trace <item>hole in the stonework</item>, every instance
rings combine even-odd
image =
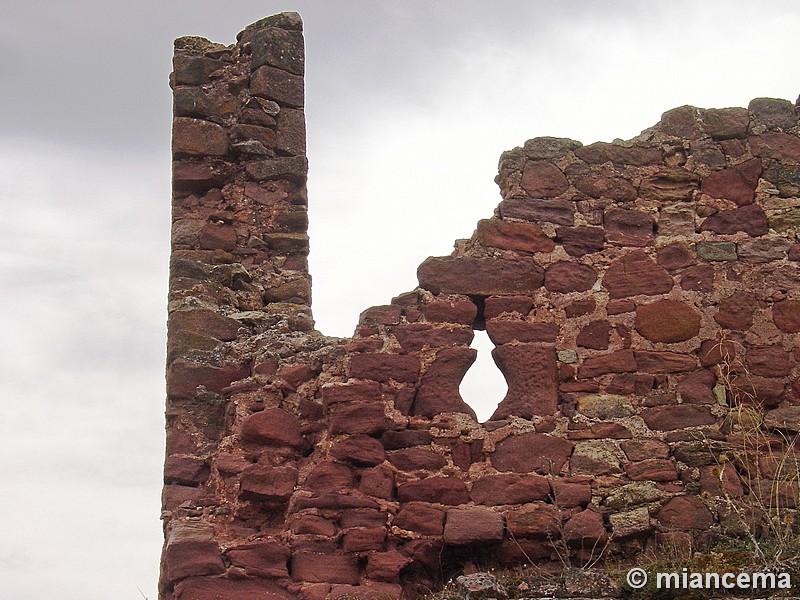
[[[475,362],[466,373],[460,385],[460,393],[464,401],[476,412],[479,422],[483,423],[489,419],[505,396],[507,391],[507,385],[504,377],[496,365],[491,355],[494,345],[484,330],[476,330],[471,347],[477,350],[477,357]]]

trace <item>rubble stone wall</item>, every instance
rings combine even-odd
[[[500,205],[448,257],[430,257],[418,268],[419,288],[363,312],[352,339],[328,338],[313,328],[308,254],[302,22],[295,13],[283,13],[252,24],[228,47],[190,36],[176,40],[174,61],[173,220],[169,297],[167,441],[163,502],[165,541],[160,589],[164,600],[391,597],[435,587],[467,562],[558,564],[566,551],[580,563],[602,554],[631,557],[662,544],[701,545],[728,525],[730,498],[750,496],[796,503],[796,487],[763,461],[732,460],[728,449],[755,427],[774,456],[781,456],[800,422],[800,267],[800,139],[796,107],[785,100],[755,99],[747,108],[701,109],[685,106],[665,112],[658,124],[631,141],[584,145],[564,138],[535,138],[501,156],[499,168]],[[509,386],[490,421],[481,424],[459,394],[459,383],[476,358],[470,345],[475,329],[485,329],[495,345],[493,357]]]

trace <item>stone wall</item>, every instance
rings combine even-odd
[[[418,268],[419,288],[363,312],[352,339],[329,338],[314,330],[308,267],[302,25],[298,15],[285,12],[250,25],[229,48],[194,37],[177,39],[174,63],[173,216],[167,379],[167,451],[163,505],[165,541],[160,590],[164,600],[387,597],[434,588],[470,560],[508,564],[587,562],[602,553],[631,559],[648,548],[707,544],[730,524],[730,499],[750,497],[796,506],[796,481],[786,482],[768,465],[736,455],[730,449],[756,428],[774,460],[800,429],[797,337],[800,332],[800,140],[796,107],[784,100],[756,99],[748,107],[707,110],[686,106],[667,111],[658,124],[631,141],[585,145],[568,139],[536,138],[501,156],[498,181],[503,201],[468,240],[458,240],[451,256],[429,258]],[[495,345],[493,357],[509,385],[491,420],[481,424],[459,394],[459,383],[477,355],[469,346],[475,329],[485,329]]]

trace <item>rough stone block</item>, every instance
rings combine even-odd
[[[662,300],[650,304],[638,306],[636,310],[636,329],[642,336],[651,341],[656,342],[674,343],[688,340],[699,334],[701,319],[700,313],[693,307],[685,303],[672,300]]]
[[[255,413],[246,417],[242,423],[241,435],[244,441],[277,446],[287,446],[298,448],[305,444],[300,432],[300,423],[296,417],[282,409],[272,408]]]
[[[546,500],[550,494],[550,483],[544,476],[513,474],[508,474],[486,475],[474,482],[470,494],[473,501],[477,504],[490,505],[523,504],[535,501]]]
[[[672,289],[674,282],[669,273],[657,264],[642,251],[634,251],[612,262],[603,279],[603,285],[609,292],[610,298],[623,298],[638,295],[657,295],[667,293]]]
[[[475,237],[483,246],[530,253],[543,252],[550,252],[555,248],[555,243],[543,233],[539,227],[533,224],[495,219],[486,219],[479,221]]]
[[[554,263],[547,268],[544,275],[544,286],[548,291],[558,293],[566,293],[580,291],[585,291],[591,289],[597,279],[597,274],[591,267],[573,262],[563,261]]]
[[[521,473],[558,474],[573,451],[573,444],[567,440],[552,435],[529,432],[510,436],[499,442],[491,456],[492,465],[499,471],[512,471]]]
[[[417,271],[420,287],[435,293],[451,293],[471,295],[508,295],[534,293],[541,287],[544,279],[543,269],[530,259],[522,258],[517,259],[454,257],[430,257],[421,264]]]
[[[432,477],[406,483],[398,486],[398,496],[402,502],[427,502],[451,505],[466,504],[470,499],[464,482],[459,478],[448,476],[442,477]]]
[[[555,350],[552,346],[537,344],[506,344],[495,348],[492,353],[495,362],[503,374],[508,385],[508,391],[492,416],[493,421],[512,415],[525,418],[555,414],[558,406],[557,379],[557,364]]]
[[[446,544],[457,545],[464,545],[478,543],[494,542],[502,540],[504,536],[504,520],[501,514],[491,509],[480,507],[473,507],[462,509],[450,509],[446,513],[444,532],[444,540]]]

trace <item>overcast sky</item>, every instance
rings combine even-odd
[[[331,335],[351,335],[359,312],[416,286],[415,268],[426,256],[450,254],[454,239],[470,236],[478,219],[490,216],[500,198],[493,180],[500,153],[540,134],[572,137],[585,143],[631,137],[658,121],[663,111],[686,103],[704,107],[744,106],[758,95],[795,99],[800,91],[797,39],[800,17],[797,1],[680,1],[325,1],[309,2],[170,0],[133,2],[5,0],[0,29],[0,189],[6,209],[0,222],[0,325],[4,334],[0,352],[0,471],[3,530],[0,540],[1,596],[18,600],[155,600],[161,536],[159,508],[163,454],[164,357],[169,219],[170,70],[173,38],[191,34],[230,44],[245,25],[281,10],[297,10],[304,17],[307,48],[307,106],[314,313],[320,330]],[[473,383],[463,392],[485,417],[502,396],[496,368],[487,367],[488,390]],[[487,348],[479,346],[479,360],[488,360]]]

